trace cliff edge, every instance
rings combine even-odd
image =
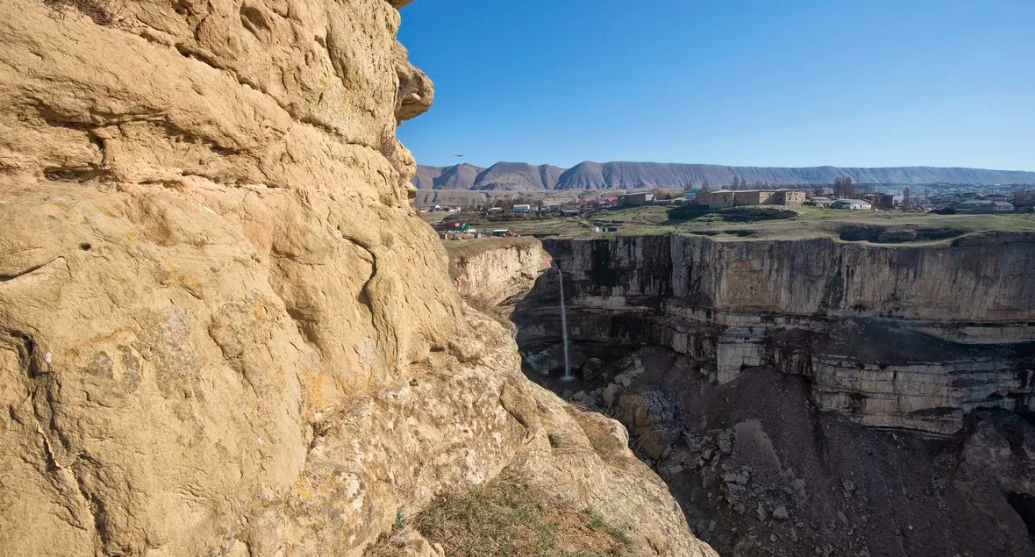
[[[634,555],[712,555],[711,549],[694,538],[663,483],[630,455],[614,422],[575,411],[520,376],[517,350],[507,330],[465,305],[450,279],[445,251],[412,209],[414,158],[395,138],[395,125],[428,109],[434,88],[396,40],[401,2],[268,0],[8,0],[0,9],[0,394],[0,554],[49,556],[359,555],[385,532],[449,493],[472,489],[508,470],[525,473],[530,486],[573,508],[592,507],[630,535]]]

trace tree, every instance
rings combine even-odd
[[[855,194],[855,188],[851,177],[839,177],[835,179],[834,186],[834,196],[839,199],[852,198]]]
[[[910,207],[911,201],[911,191],[909,187],[903,187],[903,196],[902,207],[906,208]]]

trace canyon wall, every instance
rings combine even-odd
[[[631,456],[615,422],[574,410],[523,378],[510,332],[466,305],[450,279],[446,253],[412,207],[414,158],[395,138],[395,125],[428,109],[434,88],[396,40],[402,1],[364,0],[6,0],[0,8],[0,408],[0,555],[292,556],[317,555],[358,556],[401,518],[411,517],[440,496],[481,485],[506,469],[518,470],[559,504],[594,508],[629,534],[639,555],[712,555],[692,534],[661,481]]]
[[[516,300],[529,292],[541,274],[551,266],[551,259],[538,240],[530,237],[511,238],[484,238],[472,240],[447,242],[447,250],[450,255],[450,271],[459,292],[469,303],[489,311],[512,310]]]
[[[587,345],[603,341],[660,344],[698,359],[705,374],[722,384],[755,367],[768,366],[810,378],[813,398],[821,408],[842,412],[863,424],[947,433],[960,429],[964,413],[979,407],[1001,407],[1024,414],[1035,409],[1035,236],[1020,233],[961,238],[950,245],[890,246],[839,242],[826,238],[777,241],[719,241],[699,236],[647,236],[592,240],[546,240],[545,245],[566,274],[572,336]],[[556,282],[545,276],[516,316],[526,354],[557,337]]]

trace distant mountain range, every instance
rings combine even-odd
[[[806,168],[748,167],[693,164],[621,162],[584,162],[568,169],[547,165],[536,166],[525,163],[499,162],[487,168],[464,164],[447,167],[419,166],[413,182],[419,190],[517,191],[534,191],[608,189],[625,190],[662,187],[681,187],[688,184],[722,186],[731,184],[735,177],[752,185],[759,181],[771,185],[791,185],[832,184],[837,177],[851,177],[856,184],[891,185],[918,185],[947,184],[960,185],[1035,184],[1035,172],[933,167],[843,168],[829,166]]]

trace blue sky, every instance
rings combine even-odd
[[[958,166],[1035,171],[1035,0],[655,0],[419,0],[402,9],[401,41],[411,52],[411,60],[436,82],[436,101],[430,112],[401,126],[398,134],[422,164],[449,165],[461,160],[485,166],[501,160],[570,166],[587,159],[771,166]]]

